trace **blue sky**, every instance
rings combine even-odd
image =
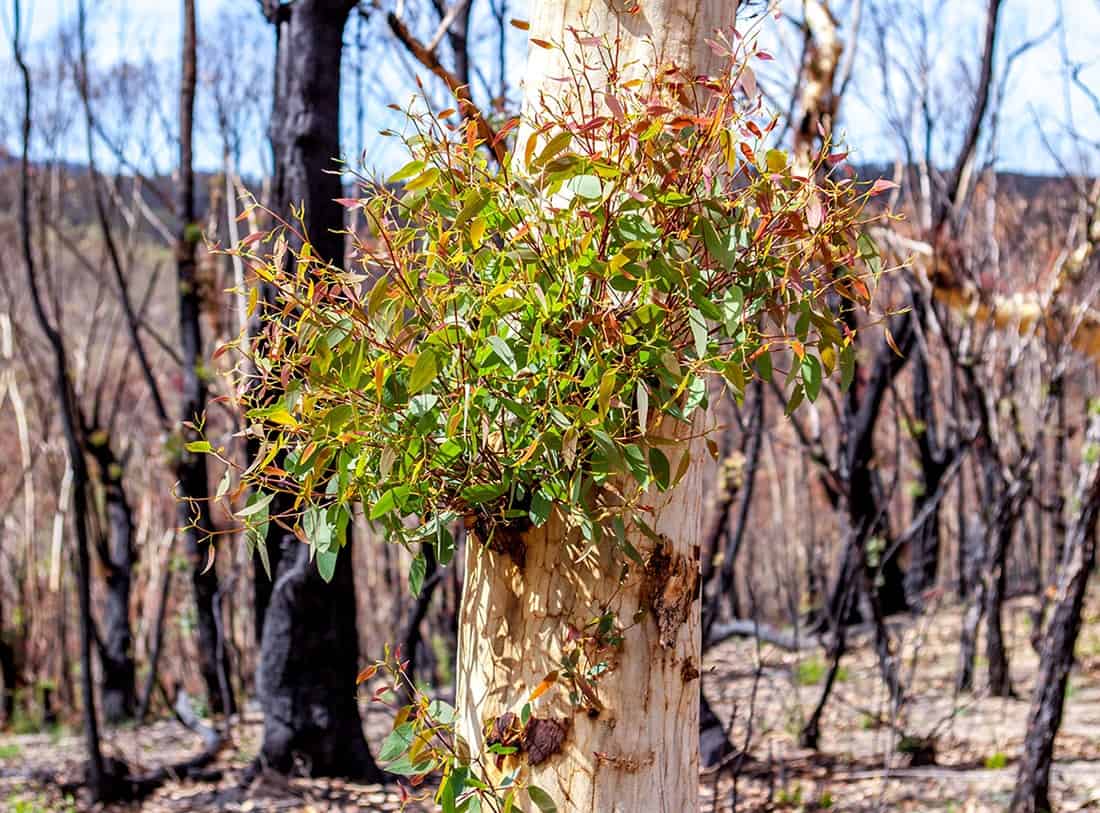
[[[1100,118],[1083,92],[1063,82],[1063,54],[1082,67],[1081,76],[1100,96],[1100,0],[1064,0],[1060,3],[1007,0],[1003,9],[999,47],[1000,63],[1020,44],[1048,30],[1061,13],[1068,24],[1015,62],[1006,85],[997,159],[1002,168],[1028,172],[1057,171],[1048,143],[1076,170],[1082,161],[1092,161],[1092,171],[1099,169],[1095,155],[1079,156],[1067,131],[1071,128],[1100,140]],[[122,59],[140,60],[151,56],[163,65],[167,77],[175,70],[180,36],[180,3],[174,0],[89,0],[89,9],[95,61],[103,67]],[[965,64],[973,65],[978,55],[985,0],[905,0],[907,8],[923,7],[934,21],[927,39],[938,116],[946,123],[945,132],[961,126],[967,111]],[[887,105],[883,97],[869,15],[865,13],[852,85],[842,110],[842,128],[857,160],[890,161],[897,155],[896,139],[884,122]],[[393,125],[396,116],[384,104],[407,102],[415,88],[409,80],[412,64],[395,55],[392,46],[384,58],[368,58],[361,86],[366,108],[365,147],[368,163],[383,171],[400,159],[397,151],[373,135],[379,128]],[[270,47],[270,33],[259,16],[256,0],[197,0],[201,38],[236,37],[239,31],[220,31],[226,7],[234,9],[237,17],[230,27],[246,29],[265,49]],[[49,35],[59,24],[75,18],[76,0],[23,0],[33,48],[42,54],[52,47]],[[787,24],[770,22],[763,36],[778,55],[772,71],[773,85],[778,90],[792,73],[793,39]],[[246,170],[256,171],[266,159],[262,137],[263,99],[256,99],[249,145],[240,159]],[[474,0],[474,37],[487,52],[494,30],[488,14],[488,0]],[[344,144],[349,155],[355,152],[354,87],[346,78]],[[198,163],[211,167],[219,161],[220,145],[210,132],[199,135]],[[509,76],[521,76],[525,50],[521,33],[511,29]],[[902,87],[910,57],[891,69],[894,86]],[[850,0],[833,0],[845,34]],[[373,43],[388,43],[386,29],[377,21],[369,31]],[[510,0],[509,15],[524,19],[528,3],[523,0]],[[167,164],[170,154],[163,142],[150,139],[148,151],[164,153],[158,163]],[[10,22],[10,0],[0,0],[6,39]],[[949,134],[936,149],[940,161],[953,150]],[[893,44],[903,56],[911,42]],[[167,110],[174,102],[174,88],[164,100]],[[786,3],[795,14],[799,3]],[[0,60],[11,61],[6,49]],[[349,26],[348,41],[355,35]]]

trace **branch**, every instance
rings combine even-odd
[[[989,0],[984,43],[975,103],[962,145],[949,179],[944,202],[940,209],[935,228],[936,235],[941,235],[950,214],[960,208],[964,179],[972,162],[991,95],[993,67],[999,11],[1003,0]]]
[[[503,166],[505,157],[504,144],[498,141],[495,133],[483,114],[473,101],[468,86],[463,84],[440,62],[433,49],[427,47],[414,36],[396,14],[391,12],[387,16],[387,21],[393,33],[417,61],[445,83],[458,100],[460,112],[464,120],[475,122],[479,136],[491,150],[498,164]]]

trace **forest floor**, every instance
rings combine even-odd
[[[959,611],[946,609],[890,623],[901,648],[906,696],[901,712],[892,716],[874,651],[865,636],[857,636],[843,664],[821,727],[821,749],[816,753],[797,747],[797,732],[816,702],[829,663],[816,646],[794,653],[746,640],[729,641],[710,653],[703,679],[716,714],[731,725],[731,739],[739,748],[747,741],[749,758],[733,761],[724,772],[702,775],[700,811],[817,810],[858,811],[953,811],[960,813],[1004,810],[1011,793],[1037,662],[1029,643],[1031,599],[1019,599],[1006,606],[1005,630],[1010,646],[1015,699],[992,698],[981,692],[957,697],[953,689],[958,647]],[[141,804],[114,810],[173,811],[388,811],[401,809],[398,789],[327,780],[297,779],[280,783],[262,779],[247,788],[240,787],[240,776],[259,746],[260,718],[248,713],[234,730],[235,748],[226,749],[216,766],[223,774],[217,782],[170,782]],[[1093,597],[1078,648],[1079,664],[1071,679],[1064,723],[1058,740],[1052,794],[1058,811],[1100,810],[1100,601]],[[56,791],[27,779],[34,771],[77,775],[82,747],[76,734],[58,733],[0,737],[0,808],[21,813],[78,809]],[[107,732],[108,751],[137,766],[151,768],[184,758],[202,748],[197,738],[174,721]],[[935,765],[912,768],[908,745],[924,738],[935,744]],[[368,738],[376,747],[390,727],[387,715],[376,706],[366,714]],[[984,683],[984,659],[977,659],[977,685]]]

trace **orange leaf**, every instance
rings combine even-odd
[[[558,676],[558,671],[553,671],[545,677],[535,689],[529,694],[528,702],[533,702],[545,693],[553,684],[557,682]]]
[[[207,561],[202,571],[202,574],[206,574],[213,566],[215,561],[216,549],[213,544],[208,543],[208,552]]]
[[[360,671],[356,679],[356,685],[360,685],[373,677],[377,671],[377,665],[372,664]]]

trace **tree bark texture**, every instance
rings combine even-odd
[[[646,565],[631,564],[624,577],[622,555],[613,555],[608,542],[591,548],[569,532],[556,512],[543,527],[522,532],[508,546],[488,545],[471,532],[465,555],[465,580],[460,613],[456,702],[461,732],[480,756],[513,713],[519,715],[534,690],[556,672],[557,680],[534,702],[517,756],[527,779],[550,795],[561,812],[635,813],[695,810],[698,792],[701,620],[698,590],[706,452],[702,440],[693,440],[673,455],[672,470],[689,449],[693,460],[682,482],[666,494],[653,494],[645,501],[655,508],[647,521],[660,537],[659,544],[632,527],[627,533]],[[558,99],[568,86],[553,80],[569,73],[566,59],[582,57],[572,30],[609,38],[621,68],[641,76],[672,65],[696,74],[716,70],[719,60],[705,41],[716,29],[733,26],[737,6],[716,0],[660,0],[639,4],[633,14],[612,0],[560,0],[532,6],[531,37],[563,45],[562,49],[530,47],[518,144],[526,140],[544,99]],[[623,630],[621,647],[611,653],[577,652],[593,618],[612,611]],[[609,667],[594,681],[572,679],[562,667],[575,655],[581,663],[606,658]],[[584,72],[595,88],[603,84],[598,69]]]
[[[200,421],[207,402],[207,392],[202,373],[203,345],[200,317],[200,294],[196,271],[196,246],[200,233],[196,219],[192,157],[193,116],[197,67],[195,10],[193,0],[184,0],[182,62],[179,103],[180,115],[180,180],[177,206],[180,223],[176,246],[182,392],[180,428],[185,441],[197,439],[196,433],[181,423]],[[204,542],[203,535],[212,528],[206,455],[182,449],[177,467],[179,497],[178,520],[191,570],[192,593],[196,607],[197,657],[210,708],[216,712],[233,713],[235,709],[224,642],[219,632],[216,601],[218,590],[218,570],[209,564],[209,541]]]
[[[592,550],[576,534],[568,533],[557,513],[542,527],[524,532],[509,550],[494,550],[470,535],[466,552],[466,577],[460,618],[457,703],[461,730],[475,754],[486,754],[494,729],[506,714],[519,714],[533,691],[552,673],[559,672],[556,682],[534,703],[519,760],[530,782],[547,792],[563,813],[587,811],[677,813],[695,808],[698,789],[701,623],[698,587],[704,467],[694,462],[682,482],[668,493],[649,495],[655,510],[648,523],[662,537],[660,546],[639,531],[627,532],[646,562],[645,568],[633,564],[622,583],[623,558],[605,543]],[[592,658],[587,644],[577,644],[578,633],[590,632],[592,619],[610,610],[624,629],[621,649]],[[610,667],[586,686],[561,674],[563,662],[579,647],[582,665],[603,658]],[[539,727],[551,732],[550,745],[538,742]],[[700,442],[691,449],[695,461],[707,454]]]
[[[356,602],[350,550],[341,551],[332,582],[326,585],[309,557],[309,547],[271,522],[267,542],[274,568],[274,581],[262,615],[261,650],[257,681],[265,722],[260,762],[279,772],[345,776],[375,781],[383,777],[371,756],[364,737],[356,697],[359,650],[356,628]],[[332,172],[340,155],[339,114],[342,38],[345,23],[355,3],[351,0],[297,0],[289,4],[267,0],[263,8],[276,29],[275,99],[270,128],[275,167],[274,206],[287,219],[300,206],[304,208],[304,227],[315,255],[339,265],[344,257],[343,209],[334,200],[342,196],[340,177]],[[290,508],[278,500],[272,503],[273,514]]]
[[[1082,610],[1090,576],[1095,566],[1096,554],[1096,526],[1100,508],[1100,462],[1086,460],[1082,465],[1078,491],[1079,512],[1065,541],[1066,557],[1059,584],[1055,610],[1046,629],[1041,652],[1040,668],[1030,712],[1027,732],[1010,809],[1014,813],[1042,813],[1052,810],[1049,798],[1050,773],[1053,762],[1054,742],[1062,721],[1069,675],[1075,660],[1074,652],[1082,620]],[[1084,447],[1086,455],[1100,443],[1100,417],[1092,415]]]

